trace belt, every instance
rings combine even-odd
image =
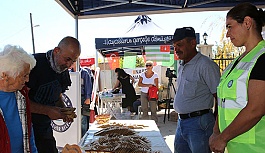
[[[179,114],[180,119],[185,119],[194,117],[201,116],[205,114],[210,113],[208,112],[212,109],[206,109],[202,110],[196,111],[186,114]]]

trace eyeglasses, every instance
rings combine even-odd
[[[146,67],[151,67],[153,65],[147,64]]]

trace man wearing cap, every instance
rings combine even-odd
[[[214,98],[216,98],[216,92],[220,77],[220,73],[219,68],[211,59],[203,55],[196,50],[196,37],[194,29],[191,27],[185,27],[181,28],[177,28],[171,41],[174,46],[174,50],[179,58],[180,59],[178,71],[177,83],[177,87],[176,94],[174,100],[174,107],[175,111],[179,113],[179,119],[177,124],[177,128],[175,138],[174,147],[175,153],[211,153],[209,146],[209,138],[213,131],[213,127],[215,122],[215,118],[212,109],[214,105]]]

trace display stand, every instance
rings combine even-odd
[[[173,108],[173,102],[174,102],[172,98],[171,97],[171,86],[173,87],[175,94],[176,92],[175,88],[172,82],[172,77],[169,77],[169,80],[167,88],[167,94],[166,105],[164,117],[164,118],[163,122],[165,123],[167,113],[168,115],[168,121],[169,119],[170,109]]]
[[[101,106],[100,104],[99,114],[109,114],[115,118],[116,120],[117,118],[117,113],[121,113],[121,108],[122,98],[125,98],[125,94],[111,94],[113,95],[104,94],[100,93],[99,96],[101,100]]]

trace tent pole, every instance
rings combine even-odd
[[[104,75],[106,76],[106,68],[105,57],[103,57],[104,61]],[[104,83],[103,90],[106,86],[106,78],[105,76],[104,78]]]
[[[76,37],[75,35],[76,39],[78,39],[78,15],[75,15],[75,33]],[[80,66],[80,58],[78,58],[76,64],[76,72],[79,72]]]
[[[98,50],[96,48],[95,52],[96,50],[95,57],[95,67],[98,67]]]

